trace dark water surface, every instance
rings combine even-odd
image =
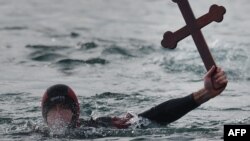
[[[214,0],[204,1],[190,0],[194,13],[198,17],[208,12],[209,6],[215,3],[225,6],[227,11],[224,21],[219,24],[215,22],[203,29],[204,34],[213,55],[218,65],[226,71],[229,79],[229,85],[222,95],[201,106],[176,122],[164,127],[155,125],[145,129],[139,128],[132,128],[123,130],[105,129],[78,129],[67,134],[55,137],[44,133],[34,133],[29,124],[33,123],[43,127],[40,105],[41,96],[48,87],[54,84],[63,83],[71,86],[79,97],[81,108],[81,117],[86,118],[108,115],[119,115],[130,111],[138,113],[168,99],[184,96],[202,88],[202,78],[205,72],[203,64],[190,37],[180,42],[175,50],[162,49],[160,42],[164,32],[168,30],[177,30],[185,24],[177,5],[170,0],[27,0],[0,0],[0,87],[0,140],[68,140],[95,139],[99,141],[108,140],[132,141],[145,140],[193,140],[197,141],[204,140],[223,140],[223,124],[250,124],[250,98],[249,94],[250,76],[249,72],[250,66],[249,54],[250,50],[250,4],[248,0]]]

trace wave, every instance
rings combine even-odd
[[[97,94],[94,96],[92,97],[96,99],[96,98],[99,99],[105,99],[110,98],[119,99],[123,99],[127,97],[129,97],[129,95],[120,93],[105,92],[104,93],[98,94]]]
[[[204,65],[197,51],[193,46],[187,44],[187,47],[180,47],[174,50],[163,49],[163,48],[157,45],[147,45],[142,41],[138,40],[129,42],[130,41],[121,41],[121,43],[103,41],[100,39],[93,39],[92,41],[86,42],[81,42],[77,44],[78,48],[68,46],[52,45],[27,45],[26,47],[34,50],[34,52],[30,54],[32,60],[39,61],[57,61],[56,64],[62,65],[69,65],[74,66],[86,64],[100,64],[104,65],[110,62],[105,59],[111,56],[117,55],[122,57],[114,61],[121,61],[121,64],[125,59],[136,58],[143,60],[147,59],[147,63],[152,63],[159,66],[167,73],[192,73],[197,76],[203,76],[206,72]],[[249,44],[244,44],[236,45],[240,47],[235,49],[235,43],[222,43],[216,45],[210,49],[218,66],[222,67],[228,76],[229,80],[238,81],[244,80],[249,82],[250,76],[248,70],[250,69],[248,53],[248,49],[245,47]],[[64,58],[70,58],[68,54],[79,54],[79,50],[82,50],[81,54],[86,54],[96,56],[96,58],[86,60],[78,59],[61,59]],[[143,64],[137,64],[140,65],[145,65]]]
[[[25,30],[29,28],[25,26],[10,26],[8,27],[4,27],[0,28],[0,30]]]
[[[60,60],[55,63],[63,73],[69,74],[73,74],[67,71],[69,71],[74,69],[74,68],[86,65],[105,65],[109,63],[110,62],[106,60],[101,58],[92,58],[87,60],[77,59],[64,59]]]
[[[26,45],[26,48],[35,49],[43,50],[48,51],[54,51],[59,50],[66,49],[70,48],[70,46],[66,46],[56,45]]]
[[[2,117],[0,117],[0,124],[9,124],[14,120],[12,118]]]
[[[55,53],[43,53],[45,54],[35,56],[30,58],[33,60],[38,61],[53,61],[58,59],[64,57],[63,55]]]
[[[104,65],[110,62],[106,60],[101,58],[92,58],[85,61],[86,64],[99,64]]]
[[[114,55],[112,54],[116,55],[120,55],[128,57],[136,57],[130,52],[129,51],[129,50],[123,48],[115,45],[112,45],[112,46],[108,48],[103,50],[102,53],[102,54],[107,55]]]
[[[66,37],[75,38],[80,37],[80,34],[76,32],[72,32],[69,34],[63,34],[49,35],[49,36],[53,38],[68,38]]]
[[[82,43],[81,42],[76,45],[81,47],[80,48],[80,49],[89,50],[89,49],[93,49],[98,47],[97,43],[93,42],[90,42]]]
[[[57,64],[62,65],[72,65],[72,66],[84,64],[88,64],[92,65],[95,64],[99,64],[104,65],[108,63],[109,61],[106,60],[101,58],[92,58],[87,60],[73,59],[67,59],[59,60],[57,63]]]
[[[182,136],[188,133],[189,134],[200,134],[200,136],[206,135],[208,134],[212,135],[217,132],[218,132],[219,129],[210,127],[211,128],[204,127],[204,129],[201,125],[196,127],[195,126],[189,127],[176,127],[162,126],[155,124],[151,127],[122,129],[104,128],[85,127],[81,127],[74,129],[69,129],[62,132],[57,133],[49,131],[50,130],[42,125],[37,125],[40,129],[41,130],[36,130],[32,127],[30,126],[29,121],[27,121],[22,124],[14,126],[11,127],[13,128],[8,128],[6,133],[4,133],[4,137],[10,135],[14,137],[17,136],[29,136],[33,134],[39,134],[43,136],[43,138],[51,138],[64,139],[92,139],[117,137],[121,138],[122,137],[136,137],[142,139],[145,135],[147,140],[150,135],[156,135],[159,137],[165,137],[172,138],[174,137],[170,135],[174,135],[176,139],[176,135],[181,135],[179,136],[184,140],[188,138],[189,137],[181,137]]]

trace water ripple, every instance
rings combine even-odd
[[[92,58],[90,59],[89,59],[85,61],[86,60],[74,59],[63,59],[58,61],[57,64],[59,64],[65,66],[69,65],[73,66],[77,66],[83,64],[88,64],[92,65],[95,64],[99,64],[104,65],[108,63],[108,61],[104,59],[98,58]]]
[[[81,42],[76,45],[80,46],[81,49],[87,50],[97,48],[98,46],[95,42],[91,42],[81,43]]]
[[[102,54],[108,55],[115,54],[124,56],[129,57],[136,57],[129,52],[129,51],[124,48],[119,47],[115,45],[112,46],[108,48],[103,50]]]
[[[0,28],[0,30],[25,30],[29,28],[25,26],[10,26],[8,27],[4,27]]]
[[[66,49],[70,48],[70,46],[66,46],[54,45],[26,45],[26,48],[35,49],[37,49],[47,51],[54,51],[59,50]]]
[[[45,54],[37,55],[36,55],[30,59],[37,61],[53,61],[63,57],[65,56],[55,53],[43,53]],[[35,54],[37,54],[36,52]]]

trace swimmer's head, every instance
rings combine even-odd
[[[77,126],[79,118],[79,112],[80,110],[78,100],[74,92],[71,88],[67,86],[62,84],[58,84],[51,87],[47,89],[43,96],[42,103],[42,114],[45,121],[49,127],[66,127],[73,128]]]

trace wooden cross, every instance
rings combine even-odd
[[[167,31],[164,35],[163,39],[161,43],[163,47],[168,48],[174,49],[177,45],[178,42],[190,35],[192,35],[192,37],[195,43],[199,53],[202,59],[207,71],[214,65],[216,66],[215,62],[210,52],[207,44],[205,40],[201,31],[201,27],[202,28],[214,21],[219,22],[223,21],[223,16],[226,12],[226,10],[223,6],[212,5],[208,13],[197,19],[195,19],[195,17],[188,1],[189,0],[174,0],[172,1],[177,3],[184,18],[187,25],[183,27],[177,31],[173,33],[174,32]]]

